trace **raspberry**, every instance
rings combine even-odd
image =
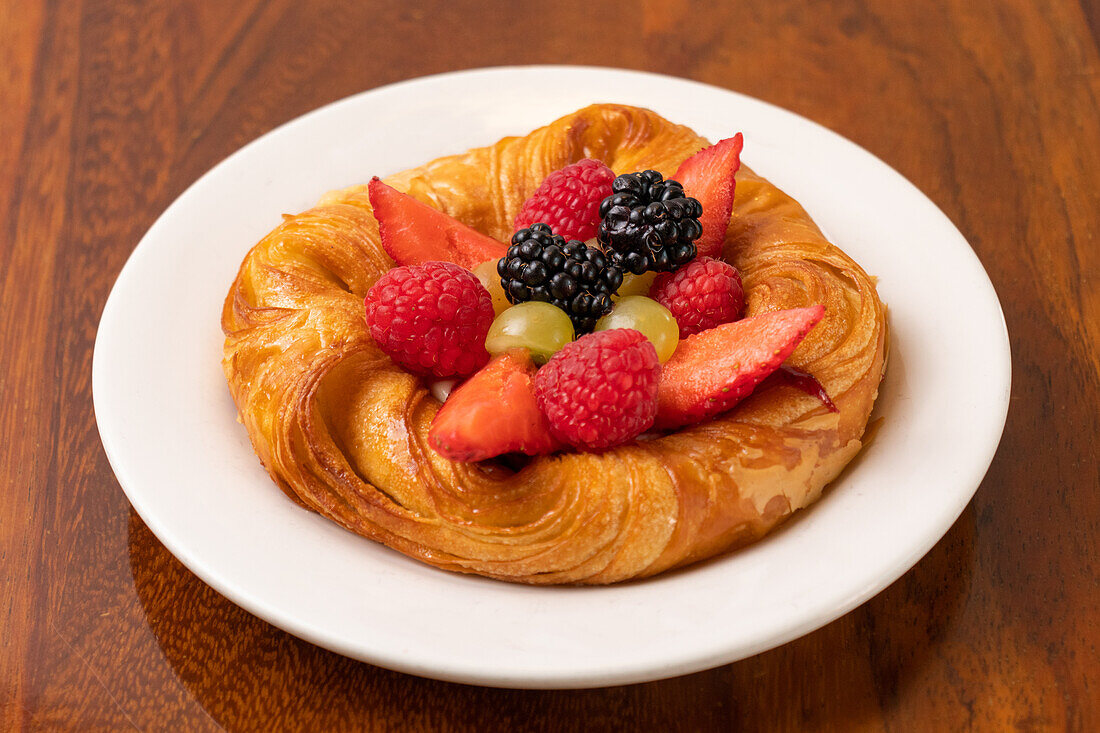
[[[441,377],[463,376],[475,372],[487,362],[489,357],[484,342],[494,316],[490,294],[471,272],[455,264],[444,262],[428,262],[418,265],[397,267],[390,270],[371,287],[366,298],[366,318],[372,338],[392,360],[413,373]]]
[[[536,396],[539,407],[548,418],[552,434],[560,440],[582,450],[597,451],[628,441],[649,428],[655,419],[657,404],[657,393],[661,370],[655,349],[644,335],[634,329],[615,329],[588,334],[567,345],[553,356],[535,375]]]
[[[678,271],[659,275],[651,287],[649,296],[670,310],[677,320],[681,339],[725,323],[737,320],[744,304],[742,281],[737,269],[722,261],[707,257],[699,257]]]
[[[547,224],[553,232],[568,240],[575,239],[584,241],[594,237],[600,222],[599,206],[601,201],[611,193],[611,184],[616,175],[602,162],[591,159],[583,159],[550,174],[524,204],[515,220],[514,230],[520,230],[539,222]]]

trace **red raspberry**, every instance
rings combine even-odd
[[[672,312],[679,326],[681,339],[725,323],[737,320],[744,305],[744,295],[741,277],[736,268],[722,261],[707,257],[699,257],[675,272],[663,273],[656,278],[650,290],[650,297],[662,304]]]
[[[473,273],[455,264],[444,262],[427,262],[419,265],[397,267],[390,270],[371,287],[366,298],[366,318],[371,335],[381,350],[397,363],[413,373],[443,377],[463,376],[475,372],[487,362],[489,357],[484,342],[494,316],[490,295]]]
[[[611,185],[616,175],[602,162],[591,159],[583,159],[550,174],[524,204],[514,222],[514,231],[526,228],[535,223],[541,222],[547,224],[553,232],[568,240],[575,239],[584,241],[595,237],[600,221],[599,206],[603,199],[612,194]]]
[[[552,434],[560,440],[582,450],[598,451],[630,440],[652,426],[656,413],[660,367],[655,349],[644,335],[634,329],[614,329],[588,334],[562,348],[535,375],[536,397],[539,407],[548,418]]]

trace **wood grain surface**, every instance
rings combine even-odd
[[[1097,446],[1100,429],[1100,6],[1095,0],[984,0],[690,3],[545,3],[240,0],[236,2],[108,2],[0,0],[0,618],[0,729],[5,730],[907,730],[1100,730],[1100,475]],[[164,208],[204,171],[249,140],[319,105],[389,82],[454,69],[533,62],[591,64],[665,72],[748,93],[816,120],[874,152],[925,191],[961,229],[985,265],[1004,305],[1014,360],[1012,402],[1002,444],[975,498],[945,538],[905,576],[867,603],[824,628],[785,646],[719,669],[651,684],[573,692],[506,691],[434,682],[354,662],[296,639],[240,610],[197,579],[164,549],[131,510],[103,454],[92,413],[90,365],[97,322],[111,285],[137,241]]]

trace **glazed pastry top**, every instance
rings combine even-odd
[[[394,264],[382,249],[364,185],[328,193],[315,208],[287,219],[248,253],[226,299],[222,322],[226,336],[223,367],[242,420],[265,467],[289,497],[362,535],[441,568],[528,583],[607,583],[655,574],[753,541],[814,499],[858,451],[883,371],[886,342],[885,310],[870,276],[822,234],[799,204],[747,168],[741,167],[723,256],[743,273],[748,314],[823,303],[827,313],[787,362],[816,376],[840,410],[831,414],[817,400],[787,386],[761,390],[723,416],[673,433],[595,454],[563,453],[536,458],[516,473],[498,463],[451,463],[429,448],[426,432],[439,405],[420,380],[397,367],[373,344],[363,320],[363,299],[372,283]],[[653,168],[669,177],[683,160],[709,143],[698,135],[647,110],[617,105],[592,105],[532,132],[390,176],[385,182],[504,242],[518,209],[547,174],[584,157],[601,159],[617,173]]]

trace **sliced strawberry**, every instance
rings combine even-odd
[[[429,432],[429,443],[444,457],[457,461],[479,461],[509,452],[517,452],[533,455],[549,453],[562,446],[551,436],[549,423],[536,402],[533,378],[537,368],[524,348],[499,355],[452,392],[435,417]]]
[[[681,341],[671,359],[663,365],[658,394],[658,410],[655,427],[669,429],[700,421],[728,410],[753,391],[757,384],[779,367],[824,315],[824,306],[815,306],[771,312],[729,323],[701,332]]]
[[[501,258],[506,253],[507,246],[467,226],[450,216],[392,188],[375,177],[367,187],[375,217],[379,223],[381,242],[387,253],[400,265],[415,265],[430,261],[449,261],[471,270],[486,260]]]
[[[700,218],[702,233],[695,243],[698,256],[720,257],[728,224],[731,216],[735,187],[735,174],[740,166],[740,155],[743,145],[743,135],[739,133],[696,153],[681,164],[673,178],[681,183],[686,194],[697,199],[702,205],[703,212]]]
[[[794,368],[788,365],[783,365],[765,380],[765,386],[772,384],[783,385],[793,387],[819,400],[826,409],[837,414],[839,410],[831,399],[824,387],[813,375]]]

